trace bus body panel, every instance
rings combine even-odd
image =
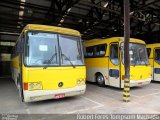
[[[76,36],[80,36],[80,32],[79,31],[67,28],[60,27],[54,26],[50,26],[35,24],[29,24],[24,28],[24,32],[26,29],[26,31],[30,30],[34,30],[37,31],[35,30],[45,31],[58,33],[63,34],[71,35]]]
[[[148,84],[151,82],[151,66],[149,65],[147,66],[139,66],[133,67],[135,66],[130,66],[130,85],[131,87],[136,86],[140,86]],[[124,65],[122,65],[123,67],[121,67],[121,77],[122,83],[121,87],[123,88],[124,84],[124,78],[122,81],[122,76],[124,76],[125,72],[124,70]]]
[[[45,90],[49,90],[71,88],[77,86],[77,81],[86,78],[86,74],[85,67],[75,67],[77,68],[69,67],[51,67],[44,69],[45,68],[40,68],[34,67],[36,68],[30,68],[24,67],[23,70],[23,74],[25,74],[23,80],[24,78],[24,82],[29,83],[39,83],[39,81],[42,85],[42,89]],[[63,84],[62,88],[61,86],[60,88],[58,85],[61,81]]]
[[[105,84],[108,85],[109,85],[108,76],[108,57],[103,57],[105,58],[97,58],[89,59],[91,58],[86,58],[85,62],[87,66],[86,70],[87,68],[87,80],[91,82],[96,82],[96,78],[95,78],[97,73],[102,73],[105,79]]]
[[[11,66],[12,74],[12,78],[14,81],[17,86],[17,84],[18,80],[17,82],[18,78],[19,74],[20,76],[20,71],[19,60],[19,56],[14,57],[11,61]]]
[[[29,102],[38,101],[52,99],[58,99],[60,98],[56,96],[58,95],[62,95],[66,97],[74,96],[79,95],[80,95],[84,94],[86,89],[86,85],[80,85],[82,86],[77,86],[70,88],[64,89],[48,90],[40,90],[28,91],[24,91],[24,96],[25,102]]]
[[[130,66],[130,80],[135,80],[136,81],[142,79],[140,80],[144,80],[148,78],[149,78],[149,75],[151,78],[151,66],[139,66],[133,67],[135,66]],[[121,71],[122,75],[126,74],[124,72],[124,65],[121,69],[122,73]]]
[[[45,69],[41,68],[29,68],[23,67],[23,83],[28,83],[29,86],[29,83],[39,83],[39,81],[42,85],[41,89],[33,89],[23,90],[24,92],[24,101],[27,102],[39,101],[43,100],[52,99],[59,99],[55,96],[59,95],[63,95],[66,97],[74,96],[84,94],[86,89],[86,85],[84,83],[82,84],[77,84],[77,81],[86,78],[86,70],[84,66],[80,67],[75,67],[77,68],[69,67],[65,67],[53,68],[53,67]],[[60,87],[59,88],[59,83],[62,82],[64,86]],[[36,87],[36,84],[35,85]]]
[[[160,81],[160,72],[156,73],[155,70],[155,69],[159,69],[160,71],[160,63],[159,65],[156,61],[155,63],[155,59],[154,62],[153,66],[154,66],[152,70],[153,70],[153,80],[156,81]]]

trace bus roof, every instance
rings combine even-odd
[[[33,24],[29,24],[26,26],[25,27],[23,30],[23,31],[26,30],[35,30],[46,31],[58,33],[70,35],[76,36],[80,36],[80,32],[79,31],[67,28],[52,26],[45,25]]]
[[[160,47],[160,43],[155,43],[151,44],[147,44],[147,48],[153,48]]]
[[[90,45],[97,44],[101,44],[115,42],[123,42],[124,41],[124,37],[110,37],[112,38],[100,39],[94,39],[86,41],[85,40],[85,44],[87,44],[87,46]],[[130,38],[130,42],[141,43],[141,44],[145,44],[145,42],[139,39],[134,38]]]

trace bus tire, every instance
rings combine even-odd
[[[24,96],[23,91],[21,86],[20,89],[20,93],[21,101],[24,102]]]
[[[103,87],[105,86],[105,80],[102,74],[98,73],[96,76],[96,81],[98,85],[98,86]]]
[[[21,98],[21,101],[24,102],[24,98],[23,91],[22,87],[19,81],[17,82],[19,83],[17,83],[19,87],[18,88],[19,93]]]
[[[21,96],[21,101],[24,102],[24,96],[22,88],[21,89],[21,94],[20,92]]]

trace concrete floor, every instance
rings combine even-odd
[[[26,114],[65,114],[88,113],[93,114],[97,113],[106,114],[106,113],[113,114],[123,113],[130,114],[136,113],[140,114],[143,113],[156,114],[160,114],[160,82],[153,82],[149,85],[141,87],[131,89],[131,102],[125,104],[122,100],[122,94],[123,90],[110,87],[107,86],[103,88],[97,86],[97,85],[89,83],[87,85],[87,90],[85,94],[81,96],[79,96],[67,98],[56,100],[49,100],[31,103],[22,103],[18,94],[18,91],[15,86],[13,81],[9,78],[0,78],[0,113]]]

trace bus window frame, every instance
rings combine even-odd
[[[44,65],[40,65],[42,66],[36,65],[27,65],[25,61],[25,54],[27,53],[25,53],[27,49],[26,50],[28,37],[27,35],[29,31],[30,33],[31,31],[36,32],[51,33],[52,33],[57,35],[58,47],[58,48],[60,48],[59,40],[59,34],[62,35],[66,35],[75,37],[79,37],[79,41],[81,45],[80,50],[81,48],[82,58],[83,65],[74,65],[77,66],[85,66],[84,57],[83,58],[84,55],[82,45],[82,41],[81,36],[74,35],[64,34],[57,32],[48,31],[38,30],[26,30],[24,33],[25,38],[24,41],[25,41],[24,44],[24,49],[23,54],[24,52],[23,57],[23,63],[25,67],[31,67],[29,68],[33,67],[37,67],[40,68],[46,66]],[[61,64],[60,58],[59,60],[59,65],[51,65],[47,67],[72,67],[72,65],[61,65]],[[58,49],[58,51],[60,54],[60,49]],[[62,56],[59,54],[59,58]]]
[[[120,57],[120,51],[119,46],[120,48],[119,44],[120,46],[119,42],[111,42],[109,46],[109,59],[110,61],[113,65],[118,66],[120,65],[120,60],[121,62]],[[118,46],[118,64],[114,64],[111,60],[111,45],[113,44],[117,44]]]
[[[93,47],[95,50],[94,46],[95,47],[102,45],[105,45],[106,49],[105,50],[105,54],[101,56],[99,55],[100,56],[96,56],[94,52],[96,51],[93,51],[93,56],[89,57],[90,56],[85,56],[85,58],[99,58],[106,57],[107,50],[108,44],[106,43],[102,44],[99,44],[91,46],[85,47],[85,49],[85,53],[87,50],[86,49],[89,48]]]
[[[158,63],[155,59],[155,51],[156,49],[160,49],[160,47],[155,47],[153,51],[153,59],[156,63],[160,65],[160,63]]]
[[[152,49],[150,48],[145,48],[147,49],[147,55],[149,59],[151,54]],[[150,50],[150,53],[148,55],[148,49]]]

